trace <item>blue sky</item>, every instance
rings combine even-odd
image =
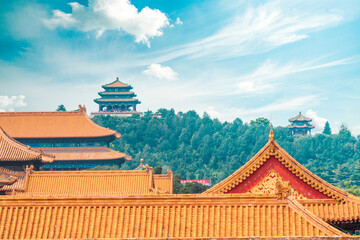
[[[260,117],[267,117],[276,125],[286,125],[289,118],[294,116],[300,111],[313,119],[317,131],[321,131],[327,119],[335,132],[345,122],[355,135],[360,134],[360,0],[334,1],[202,1],[128,0],[54,1],[15,1],[2,1],[0,11],[0,111],[42,111],[55,110],[59,104],[64,104],[68,110],[76,109],[78,104],[85,104],[89,113],[98,107],[93,101],[103,84],[114,81],[117,76],[123,81],[132,85],[141,102],[138,109],[142,111],[153,110],[163,107],[183,111],[194,109],[201,115],[205,111],[223,121],[232,121],[236,116],[246,121]]]

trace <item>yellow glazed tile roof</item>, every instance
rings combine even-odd
[[[125,170],[103,171],[33,171],[28,169],[26,172],[15,172],[18,179],[16,183],[10,186],[4,186],[0,191],[4,191],[9,194],[32,196],[123,196],[136,195],[159,194],[173,194],[173,176],[172,172],[165,175],[160,175],[154,176],[151,168],[144,170]]]
[[[19,195],[42,196],[116,196],[137,195],[150,194],[154,192],[153,173],[143,170],[132,170],[126,171],[120,170],[118,171],[34,171],[29,175],[24,191],[16,193]]]
[[[13,163],[20,162],[26,162],[30,164],[39,163],[43,164],[46,163],[50,163],[54,161],[54,156],[49,154],[44,153],[39,150],[33,149],[15,140],[11,137],[0,127],[0,162],[3,162],[3,164],[9,165]]]
[[[242,238],[250,236],[258,236],[262,238],[282,237],[286,236],[299,237],[330,236],[335,237],[345,237],[346,235],[315,216],[295,200],[276,200],[276,198],[227,195],[210,196],[206,195],[164,195],[160,196],[143,197],[77,198],[32,198],[7,196],[0,198],[0,239],[71,239],[98,238],[185,239],[218,238]]]
[[[300,203],[307,209],[315,215],[327,222],[341,222],[360,221],[360,200],[355,197],[349,197],[346,202],[341,202],[330,200],[299,200]]]
[[[82,138],[105,137],[121,138],[121,135],[115,131],[101,127],[90,120],[86,113],[85,107],[80,105],[80,111],[66,111],[44,112],[6,112],[0,113],[0,126],[12,137],[17,139],[32,138]]]
[[[1,192],[1,188],[6,185],[10,185],[14,184],[17,180],[17,178],[14,173],[14,172],[0,167],[0,190]]]
[[[52,148],[40,148],[45,152],[49,153],[55,156],[56,161],[82,160],[111,160],[124,159],[128,161],[132,160],[132,157],[127,155],[124,153],[118,152],[106,147],[56,147]]]
[[[153,175],[154,179],[154,184],[155,188],[164,193],[173,194],[173,173],[169,169],[167,174],[155,174]]]
[[[343,202],[347,200],[348,196],[346,192],[335,187],[320,178],[304,167],[292,157],[275,142],[273,133],[271,129],[268,143],[248,162],[228,177],[219,183],[207,190],[202,194],[224,194],[243,182],[257,171],[269,158],[274,157],[294,175],[302,181],[313,188],[329,197]]]

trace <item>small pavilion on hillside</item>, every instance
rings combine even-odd
[[[211,238],[238,239],[260,238],[265,239],[313,239],[340,240],[359,239],[360,236],[350,235],[358,233],[360,216],[360,199],[335,187],[313,174],[294,159],[275,142],[273,134],[271,130],[268,143],[247,163],[227,178],[202,194],[163,194],[159,191],[152,194],[138,192],[134,194],[116,195],[107,188],[117,182],[116,178],[103,177],[98,180],[87,180],[99,183],[100,195],[88,194],[86,189],[94,184],[81,180],[71,179],[69,188],[77,188],[84,192],[62,190],[56,193],[61,187],[57,186],[56,179],[47,176],[29,183],[35,190],[28,194],[19,194],[15,196],[0,196],[0,239],[52,239],[103,238],[178,239],[207,239]],[[127,188],[134,190],[139,188],[138,181],[128,180]],[[138,171],[146,171],[147,165],[139,166]],[[39,189],[48,194],[34,194]],[[99,175],[107,176],[108,173],[100,172]]]
[[[297,135],[302,135],[311,134],[311,129],[315,128],[315,126],[310,123],[312,120],[313,119],[303,116],[300,111],[298,115],[294,117],[289,119],[290,125],[287,126],[292,136]]]
[[[115,165],[119,166],[126,161],[130,161],[132,158],[124,153],[115,151],[109,148],[109,143],[122,136],[116,131],[104,128],[96,124],[87,116],[85,107],[80,105],[78,111],[33,112],[6,112],[0,113],[0,126],[13,138],[22,143],[45,153],[55,155],[55,161],[41,167],[45,170],[75,170],[86,169],[98,166],[111,166]]]
[[[92,115],[103,115],[124,116],[130,116],[135,113],[139,113],[136,108],[138,104],[142,103],[136,98],[136,94],[131,91],[132,87],[133,86],[120,82],[118,76],[115,81],[111,83],[103,85],[104,91],[98,93],[101,96],[93,101],[99,105],[99,112],[92,113]]]

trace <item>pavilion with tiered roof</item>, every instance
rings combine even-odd
[[[104,91],[98,93],[101,96],[93,101],[100,105],[99,106],[99,112],[91,113],[94,115],[131,115],[135,113],[138,113],[136,109],[136,105],[142,103],[136,98],[136,94],[130,90],[132,89],[132,86],[121,82],[118,77],[115,81],[111,83],[103,85]]]
[[[290,125],[287,126],[288,130],[289,129],[292,136],[297,135],[303,135],[310,134],[312,129],[316,127],[310,124],[312,123],[310,123],[312,120],[313,119],[303,116],[300,111],[298,115],[294,117],[289,119]]]

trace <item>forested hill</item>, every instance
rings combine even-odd
[[[93,121],[100,125],[117,131],[122,134],[122,138],[113,142],[111,147],[116,150],[127,153],[133,157],[133,161],[123,165],[123,169],[133,169],[138,165],[142,157],[150,166],[162,166],[164,170],[168,168],[172,169],[175,174],[181,174],[183,179],[211,179],[213,185],[228,176],[248,161],[268,142],[269,126],[269,121],[263,117],[245,124],[241,119],[236,119],[232,122],[226,122],[222,123],[216,119],[211,119],[206,113],[201,118],[195,111],[181,112],[175,114],[174,110],[161,109],[162,118],[153,117],[151,112],[147,112],[143,117],[135,116],[127,118],[104,116],[94,117]],[[339,134],[318,134],[311,136],[291,137],[285,127],[276,127],[274,131],[275,139],[286,151],[307,168],[325,180],[337,186],[343,187],[351,181],[351,185],[360,185],[360,136],[354,138],[346,127],[342,127]]]

